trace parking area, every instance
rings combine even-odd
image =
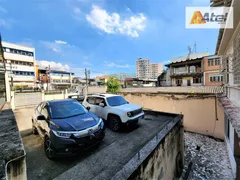
[[[82,152],[73,157],[61,158],[54,161],[49,160],[45,155],[43,148],[43,142],[40,137],[32,134],[25,134],[23,137],[23,141],[26,152],[27,162],[27,173],[28,179],[34,180],[35,179],[68,179],[69,174],[77,173],[78,179],[91,179],[100,174],[101,179],[109,179],[119,171],[125,163],[126,163],[151,139],[170,121],[172,120],[172,116],[157,116],[148,115],[136,126],[128,127],[124,127],[121,132],[116,133],[106,128],[106,135],[102,143],[97,148]],[[18,111],[17,121],[21,121],[21,117]],[[63,174],[62,173],[67,171],[67,173]],[[32,119],[29,116],[28,119]]]

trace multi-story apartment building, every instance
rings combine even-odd
[[[223,81],[223,77],[220,73],[220,70],[221,60],[220,56],[213,55],[209,56],[207,52],[203,53],[197,53],[191,54],[188,56],[184,56],[171,60],[171,63],[166,65],[169,69],[170,73],[171,83],[172,86],[196,86],[200,85],[211,86],[215,86],[222,85]]]
[[[149,59],[146,59],[138,58],[136,62],[136,77],[140,79],[157,79],[157,78],[162,72],[163,71],[163,67],[162,63],[155,63],[151,64]]]
[[[34,48],[10,43],[6,42],[2,42],[2,46],[4,53],[4,57],[6,61],[5,67],[9,74],[9,78],[10,84],[11,86],[20,85],[30,87],[34,87],[35,85],[35,50]]]
[[[183,56],[178,58],[172,59],[170,64],[164,65],[167,66],[170,70],[171,84],[174,86],[187,86],[198,85],[202,85],[203,79],[203,65],[202,67],[203,62],[204,61],[202,61],[205,56],[208,56],[208,53],[194,53],[196,54],[191,54],[188,56]]]
[[[151,65],[150,63],[149,73],[150,77],[148,78],[153,79],[157,79],[160,74],[161,76],[161,74],[163,71],[163,64],[161,63],[152,63]]]
[[[70,88],[72,86],[74,75],[74,73],[70,72],[56,70],[38,69],[38,74],[37,78],[38,80],[38,84],[39,88],[46,90],[67,89]]]
[[[221,60],[220,56],[213,55],[211,56],[204,57],[203,62],[203,73],[204,71],[203,77],[204,75],[203,81],[203,85],[210,86],[217,86],[222,84],[223,82],[223,75],[220,74],[220,70]]]
[[[136,62],[136,74],[137,78],[142,79],[147,79],[149,76],[149,72],[150,60],[146,59],[139,58]]]

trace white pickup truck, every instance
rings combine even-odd
[[[128,103],[123,97],[119,95],[109,94],[88,94],[84,99],[82,104],[90,111],[97,115],[99,117],[105,120],[106,120],[110,127],[113,131],[119,131],[123,123],[125,124],[136,123],[144,118],[144,113],[141,106],[136,105]]]

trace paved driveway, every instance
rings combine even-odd
[[[31,119],[34,112],[35,107],[28,107],[30,108],[26,108],[18,109],[14,110],[15,117],[18,125],[19,130],[21,134],[22,135],[29,134],[31,132],[32,124]]]

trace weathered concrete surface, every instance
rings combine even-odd
[[[222,107],[223,105],[224,111],[227,114],[228,118],[232,124],[232,125],[235,130],[237,134],[238,138],[240,138],[240,111],[239,107],[235,106],[227,97],[220,97],[218,98],[221,103]]]
[[[8,164],[9,174],[8,173],[9,178],[7,179],[17,179],[26,178],[26,164],[24,164],[25,160],[25,152],[22,141],[13,112],[11,109],[5,108],[0,112],[0,179],[5,179],[7,175],[5,171],[5,167],[10,160],[16,159],[16,160]],[[18,157],[22,157],[21,159],[17,160]]]
[[[183,133],[182,120],[182,116],[176,116],[173,122],[168,123],[167,128],[163,129],[150,141],[123,167],[121,171],[120,171],[112,178],[113,180],[124,179],[176,179],[180,177],[183,169],[183,161],[184,163],[183,154],[184,148]]]
[[[196,93],[209,93],[213,94],[218,93],[222,93],[223,91],[223,87],[219,86],[185,86],[177,87],[171,86],[173,87],[159,87],[141,88],[127,88],[121,89],[121,92],[130,92],[128,93],[135,92],[142,92],[157,93],[161,92],[172,93],[191,93],[189,94]]]
[[[144,146],[164,128],[170,121],[174,119],[174,116],[155,115],[147,115],[145,119],[150,122],[132,132],[127,134],[116,141],[104,149],[93,155],[87,159],[78,164],[71,169],[64,173],[55,179],[61,180],[70,179],[96,179],[94,180],[111,179],[112,176],[114,179],[119,179],[113,177],[118,171],[122,169],[129,160],[140,151],[143,146]],[[135,171],[133,169],[132,173]],[[156,142],[154,138],[155,144]]]
[[[59,159],[55,161],[51,161],[46,158],[43,148],[42,141],[38,136],[33,135],[25,136],[23,139],[24,145],[26,149],[27,155],[27,165],[28,179],[34,180],[35,179],[41,180],[42,179],[91,179],[99,175],[98,178],[101,179],[109,179],[117,173],[136,153],[140,149],[158,132],[163,128],[164,128],[167,123],[172,120],[172,116],[159,116],[158,118],[154,117],[148,118],[138,123],[140,125],[133,128],[129,128],[125,127],[122,132],[116,133],[110,130],[106,129],[106,135],[102,143],[97,148],[87,152],[83,152],[73,157],[63,158]]]
[[[188,166],[190,171],[188,178],[190,180],[198,180],[207,179],[216,180],[214,179],[230,180],[234,179],[231,168],[229,159],[228,158],[227,150],[226,146],[224,142],[213,139],[203,135],[187,132],[184,133],[185,145],[185,153],[184,155],[185,161],[183,177],[185,177]],[[188,165],[192,162],[192,166]]]
[[[29,134],[31,133],[32,125],[32,121],[31,121],[34,111],[35,107],[29,107],[27,108],[15,109],[14,112],[17,124],[20,132],[22,136],[27,135],[25,134]]]
[[[223,108],[220,103],[216,101],[216,97],[212,95],[211,96],[201,95],[189,95],[184,94],[180,95],[167,94],[153,93],[121,93],[128,101],[132,103],[137,104],[147,109],[151,109],[157,111],[163,112],[167,112],[179,114],[184,114],[184,126],[185,130],[211,136],[222,139],[224,139],[224,112]]]

